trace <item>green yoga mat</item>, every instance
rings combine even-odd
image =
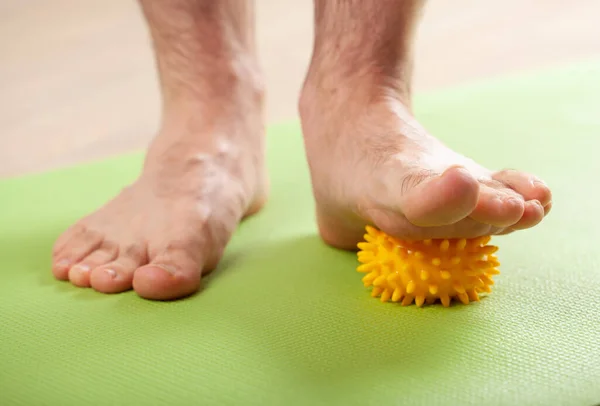
[[[553,188],[555,205],[550,217],[536,229],[496,239],[502,266],[492,295],[475,304],[418,308],[379,303],[361,284],[355,255],[325,247],[316,234],[310,184],[297,122],[269,128],[269,164],[273,185],[272,198],[264,211],[244,223],[233,238],[220,269],[205,280],[204,292],[183,301],[164,303],[144,301],[131,292],[109,296],[55,281],[50,274],[50,250],[56,236],[73,221],[97,207],[138,174],[142,156],[128,156],[74,168],[0,182],[0,405],[319,405],[592,405],[600,401],[600,232],[598,178],[600,174],[600,60],[566,68],[485,82],[418,97],[417,114],[428,128],[453,147],[492,167],[516,167],[541,175]]]

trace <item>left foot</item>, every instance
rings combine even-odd
[[[454,238],[470,238],[485,235],[503,234],[532,227],[540,222],[551,208],[551,193],[548,187],[535,176],[514,170],[492,171],[453,151],[429,134],[415,119],[401,94],[359,84],[345,87],[340,80],[334,92],[321,87],[322,82],[311,78],[305,86],[300,106],[303,130],[317,207],[318,224],[322,238],[330,245],[345,249],[353,249],[362,238],[365,225],[371,224],[390,234],[403,239]]]

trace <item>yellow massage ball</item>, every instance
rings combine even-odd
[[[424,303],[433,304],[438,300],[447,308],[454,299],[466,304],[478,300],[481,292],[491,293],[492,276],[500,273],[497,268],[500,264],[494,253],[499,249],[492,245],[486,245],[492,240],[489,236],[470,239],[436,239],[411,242],[397,239],[367,225],[367,233],[364,237],[366,241],[358,244],[358,259],[361,264],[356,270],[367,274],[363,279],[365,287],[372,287],[372,297],[379,297],[382,302],[392,301],[399,302],[404,306],[414,303],[420,308]]]

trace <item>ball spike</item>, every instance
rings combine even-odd
[[[382,293],[380,298],[381,302],[388,302],[392,295],[392,291],[389,289],[385,289]]]
[[[453,285],[453,289],[459,294],[464,294],[466,290],[465,289],[460,283],[456,282]]]
[[[361,242],[357,244],[357,246],[358,248],[364,251],[373,251],[377,249],[377,245],[372,243],[366,242]]]
[[[471,289],[467,291],[468,296],[470,300],[471,301],[475,301],[479,302],[480,300],[479,296],[475,290],[476,289]]]
[[[373,227],[368,225],[367,227],[366,225],[366,230],[368,234],[374,237],[377,237],[379,233],[379,231]]]
[[[481,276],[481,278],[486,285],[493,285],[494,283],[494,282],[490,277],[485,274]]]
[[[375,273],[370,273],[363,277],[362,280],[365,285],[366,286],[370,286],[372,285],[374,280],[377,278],[377,274]]]
[[[375,278],[373,282],[373,285],[377,287],[382,286],[383,286],[385,281],[386,281],[386,276],[387,275],[383,274]]]
[[[367,264],[363,264],[357,267],[357,271],[360,272],[369,272],[377,268],[377,264],[371,263],[365,263]]]
[[[480,244],[483,245],[487,245],[491,240],[491,236],[482,236],[484,237],[480,237]]]
[[[387,277],[387,281],[392,283],[400,278],[400,274],[396,272],[391,272]]]
[[[402,306],[407,306],[411,304],[412,304],[413,300],[413,296],[409,295],[406,295],[403,299],[401,303]]]
[[[448,250],[450,246],[450,242],[448,239],[444,239],[440,244],[440,250],[443,252],[449,251]]]
[[[498,247],[496,246],[490,245],[486,245],[480,249],[480,252],[485,253],[483,254],[489,255],[493,254],[498,251]]]

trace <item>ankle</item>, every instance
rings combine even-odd
[[[169,121],[172,117],[176,121],[181,121],[181,116],[185,117],[197,115],[199,111],[206,115],[205,109],[210,108],[213,114],[218,114],[220,109],[237,114],[236,110],[241,103],[247,109],[262,109],[265,96],[265,87],[263,74],[255,56],[245,53],[241,53],[232,58],[223,59],[214,61],[210,65],[195,72],[180,73],[180,78],[164,82],[162,87],[163,105],[163,118]]]
[[[396,100],[410,110],[411,106],[411,85],[409,76],[401,73],[409,69],[411,62],[397,62],[396,69],[401,74],[389,74],[384,71],[373,68],[373,63],[358,67],[353,71],[322,60],[314,60],[302,88],[298,104],[299,113],[303,121],[314,121],[318,116],[337,117],[341,119],[356,118],[370,111],[375,104],[388,103],[390,99]]]

